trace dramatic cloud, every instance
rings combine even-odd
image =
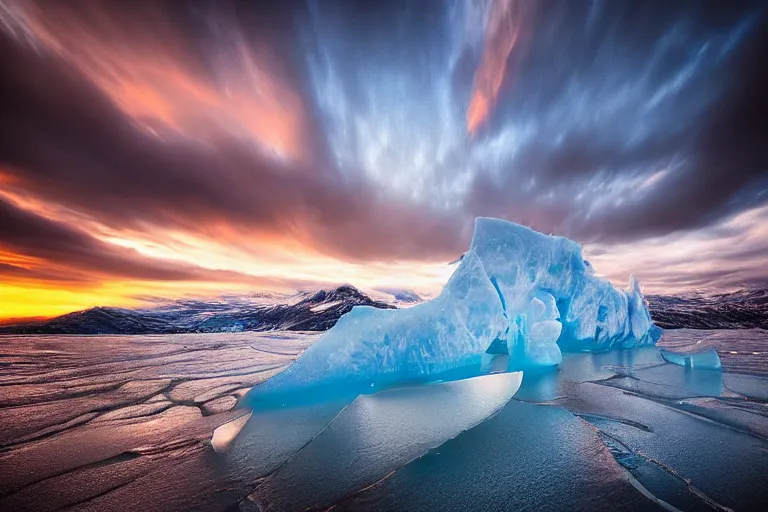
[[[520,37],[521,28],[524,22],[529,21],[525,19],[525,3],[517,0],[496,0],[489,10],[482,58],[475,72],[473,90],[467,113],[467,129],[471,135],[485,122],[497,99],[500,89],[505,77],[510,56]]]
[[[433,294],[450,270],[445,264],[465,250],[475,215],[495,215],[578,240],[610,279],[623,280],[633,271],[652,292],[749,286],[768,280],[763,223],[768,197],[768,70],[761,64],[768,54],[768,12],[761,2],[712,3],[532,2],[513,0],[435,2],[321,2],[276,4],[141,2],[45,2],[0,0],[0,284],[75,291],[130,281],[126,290],[110,290],[109,303],[129,296],[203,292],[249,287],[292,288],[346,282],[370,288],[405,288]]]

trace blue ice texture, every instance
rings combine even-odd
[[[439,296],[429,301],[406,309],[388,310],[356,305],[284,371],[251,391],[245,403],[253,405],[264,397],[294,394],[307,395],[311,390],[369,392],[394,383],[429,381],[467,372],[478,374],[488,368],[498,368],[498,360],[502,360],[507,372],[559,365],[562,359],[561,351],[595,352],[655,344],[662,332],[653,323],[637,281],[631,276],[628,290],[619,290],[606,280],[596,276],[592,267],[583,257],[580,245],[566,238],[546,235],[512,222],[489,218],[476,218],[471,245]],[[496,364],[488,364],[488,358],[497,359]]]
[[[700,351],[681,353],[665,350],[660,350],[662,356],[664,360],[670,363],[692,369],[715,370],[722,370],[721,361],[716,350],[711,348]]]

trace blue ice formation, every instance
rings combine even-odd
[[[252,390],[250,400],[265,396],[319,388],[359,386],[373,389],[391,383],[426,379],[462,368],[484,367],[483,359],[491,356],[509,358],[509,370],[558,365],[562,359],[561,351],[601,351],[655,343],[661,332],[652,322],[637,281],[631,278],[629,291],[619,291],[606,280],[596,277],[590,264],[583,259],[580,245],[568,239],[541,234],[526,227],[498,219],[477,218],[471,245],[440,295],[432,300],[406,309],[384,310],[363,306],[354,307],[285,371]]]
[[[693,369],[716,370],[721,370],[721,361],[716,350],[712,348],[695,352],[679,353],[661,349],[660,351],[663,359],[670,363],[681,366]]]

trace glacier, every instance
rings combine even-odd
[[[721,370],[722,366],[721,361],[717,352],[714,348],[710,348],[704,350],[682,353],[665,350],[660,350],[661,355],[666,362],[692,369],[717,370]]]
[[[452,379],[480,373],[498,365],[488,364],[488,358],[504,358],[506,371],[523,370],[559,365],[563,352],[593,352],[655,344],[662,331],[654,325],[637,281],[631,276],[628,291],[618,290],[608,281],[596,276],[593,267],[583,258],[581,245],[564,237],[546,235],[508,221],[481,217],[476,219],[471,244],[439,296],[429,301],[406,309],[386,310],[356,305],[286,370],[251,391],[245,399],[245,405],[298,394],[309,400],[312,390],[323,396],[340,392],[357,393],[374,392],[385,386],[396,383]]]

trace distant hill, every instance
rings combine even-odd
[[[324,331],[333,326],[341,316],[357,305],[369,306],[384,309],[395,309],[394,305],[373,299],[353,286],[345,285],[334,289],[300,293],[292,296],[270,296],[268,303],[262,295],[247,299],[240,296],[225,297],[217,300],[184,300],[146,309],[133,309],[98,307],[71,313],[47,320],[0,323],[0,334],[154,334],[285,330]],[[768,290],[753,290],[707,296],[671,296],[651,295],[647,296],[652,317],[657,325],[665,329],[686,328],[709,329],[768,328]],[[416,302],[420,300],[416,294],[392,294],[398,302]]]
[[[684,328],[713,329],[755,328],[768,329],[768,290],[744,290],[732,293],[707,296],[670,296],[650,295],[646,297],[648,301],[651,315],[657,325],[665,329]]]
[[[411,290],[405,289],[387,287],[383,287],[375,290],[376,291],[391,296],[397,304],[404,305],[404,306],[417,304],[422,302],[425,300],[415,292]]]
[[[224,299],[212,301],[185,300],[149,309],[132,309],[104,307],[97,307],[64,315],[43,321],[30,321],[0,325],[0,334],[159,334],[201,332],[223,332],[285,330],[323,331],[333,326],[342,315],[359,305],[394,310],[394,305],[374,300],[352,286],[346,285],[334,289],[300,293],[294,296],[275,298],[268,304],[250,302],[241,298]]]

